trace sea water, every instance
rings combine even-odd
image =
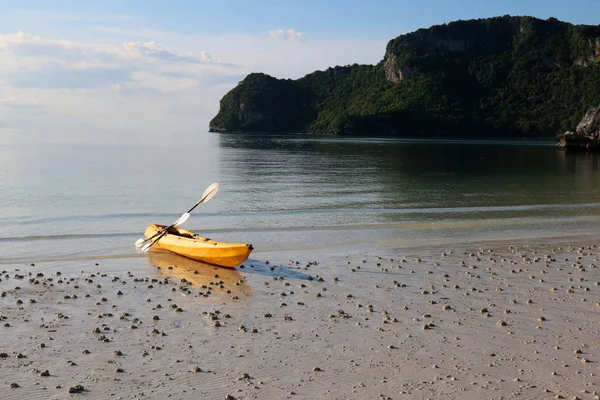
[[[209,184],[219,181],[220,191],[212,200],[197,207],[183,227],[217,240],[250,243],[256,248],[251,257],[258,260],[274,253],[324,251],[338,254],[384,246],[409,246],[426,243],[456,243],[479,240],[557,237],[576,235],[593,235],[600,232],[600,156],[556,150],[554,142],[378,139],[354,137],[327,137],[303,135],[223,134],[199,133],[158,145],[142,141],[122,144],[49,143],[21,142],[0,143],[0,264],[143,257],[133,245],[150,223],[170,224],[195,203]]]

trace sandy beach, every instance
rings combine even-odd
[[[105,399],[494,399],[600,398],[596,393],[600,358],[600,323],[599,250],[592,238],[559,240],[470,242],[466,244],[402,247],[386,246],[376,251],[328,252],[324,251],[268,254],[273,259],[257,261],[261,253],[234,270],[206,266],[172,255],[150,254],[147,258],[1,266],[0,297],[0,391],[2,399],[63,399],[79,397]]]

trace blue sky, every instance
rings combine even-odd
[[[137,29],[149,27],[181,33],[242,33],[257,34],[277,26],[290,26],[317,36],[332,36],[391,37],[410,30],[459,19],[480,18],[507,14],[516,15],[533,15],[544,19],[551,16],[574,23],[597,24],[600,13],[600,2],[596,0],[577,0],[573,1],[555,0],[422,0],[418,1],[386,0],[212,0],[61,0],[32,0],[26,1],[1,1],[0,6],[3,10],[0,20],[1,30],[7,33],[38,28],[50,34],[54,31],[74,31],[78,28],[84,28],[94,19],[100,24],[105,23]],[[70,26],[63,26],[58,14],[71,15]]]
[[[282,77],[297,78],[316,69],[353,63],[375,63],[382,59],[387,41],[396,36],[419,28],[457,20],[505,15],[530,15],[542,18],[552,17],[578,24],[600,24],[600,0],[422,0],[418,1],[300,0],[103,0],[40,0],[0,1],[0,139],[10,132],[56,131],[61,132],[112,132],[162,132],[166,129],[202,132],[218,109],[218,100],[248,73],[259,71]]]

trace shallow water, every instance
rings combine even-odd
[[[184,227],[218,240],[249,242],[257,248],[251,257],[259,260],[271,252],[322,249],[337,253],[380,246],[405,246],[433,241],[453,243],[481,239],[499,239],[596,234],[600,225],[600,159],[597,155],[556,151],[553,142],[481,142],[452,140],[426,141],[302,136],[245,135],[200,133],[158,148],[150,145],[0,144],[0,263],[7,264],[56,260],[141,257],[132,245],[150,222],[170,224],[199,199],[206,186],[217,180],[220,185],[219,195],[196,209]]]

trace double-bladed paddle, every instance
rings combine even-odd
[[[177,220],[171,225],[164,228],[145,240],[141,238],[135,242],[135,246],[143,252],[147,252],[153,244],[159,240],[166,234],[168,230],[176,226],[178,226],[186,222],[189,217],[191,212],[200,204],[209,200],[217,194],[219,186],[217,182],[215,182],[208,187],[204,192],[202,198],[192,207]]]

